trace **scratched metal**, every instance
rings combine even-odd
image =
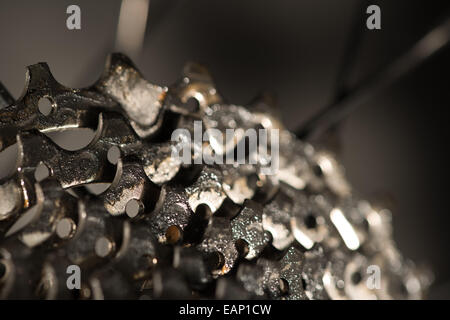
[[[423,299],[432,280],[430,272],[416,266],[399,252],[392,237],[392,215],[389,210],[359,198],[345,177],[345,172],[336,155],[324,148],[301,141],[283,127],[272,98],[263,94],[245,106],[228,103],[220,94],[207,70],[198,64],[187,64],[179,80],[167,87],[148,82],[128,58],[121,54],[113,54],[108,57],[105,70],[94,85],[81,89],[66,88],[53,77],[47,64],[41,63],[28,67],[24,93],[16,102],[0,84],[0,152],[16,143],[18,151],[14,170],[0,180],[0,298],[5,299],[142,299],[179,298],[202,299]],[[215,155],[225,156],[244,141],[247,129],[279,130],[279,169],[272,175],[264,174],[263,165],[271,164],[271,154],[261,155],[250,149],[242,165],[198,163],[200,146]],[[225,134],[226,129],[236,129],[236,136],[222,142],[213,136],[192,144],[188,158],[195,164],[183,163],[175,155],[181,144],[194,136],[194,121],[202,121],[202,130],[215,129]],[[67,150],[52,140],[46,133],[66,131],[75,128],[89,128],[95,132],[93,139],[82,149]],[[81,289],[73,291],[66,288],[67,266],[78,264],[82,270]],[[379,267],[382,279],[379,288],[372,288],[373,276]],[[170,141],[174,129],[186,129],[178,141]],[[43,99],[49,101],[50,109],[45,112],[39,108]],[[105,185],[101,192],[91,191],[100,184]],[[278,143],[269,138],[268,144],[273,147]]]

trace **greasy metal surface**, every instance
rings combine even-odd
[[[207,71],[199,65],[187,64],[180,81],[167,88],[152,84],[145,80],[129,59],[117,53],[108,58],[104,73],[93,86],[83,89],[66,88],[55,80],[46,64],[41,63],[28,67],[26,91],[15,103],[4,88],[0,85],[0,151],[16,143],[18,152],[15,169],[0,181],[0,298],[93,299],[197,298],[344,299],[360,299],[423,298],[431,278],[399,253],[392,239],[390,212],[358,198],[345,178],[345,172],[334,155],[328,151],[301,141],[284,129],[273,111],[272,102],[265,96],[246,107],[224,103]],[[279,170],[273,175],[264,175],[259,164],[230,165],[184,164],[171,156],[178,143],[169,140],[173,131],[180,127],[192,133],[194,120],[201,120],[204,128],[247,130],[254,129],[280,130]],[[55,143],[45,133],[73,128],[89,128],[95,131],[94,139],[84,148],[69,151]],[[211,136],[202,144],[220,155],[233,150],[244,136],[238,136],[221,144]],[[83,273],[80,290],[69,290],[66,285],[67,266],[77,264]],[[367,285],[371,275],[366,271],[375,266],[381,270],[381,287],[373,289]],[[98,194],[92,193],[88,186],[106,182],[107,188]],[[39,108],[42,98],[51,102],[47,113]],[[118,159],[111,158],[112,151],[118,153]]]

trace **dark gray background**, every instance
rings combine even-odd
[[[333,99],[337,75],[355,18],[365,19],[365,12],[360,9],[361,1],[354,0],[262,1],[189,1],[151,0],[144,49],[134,60],[148,80],[157,84],[170,85],[179,77],[183,64],[190,60],[202,62],[209,67],[221,92],[229,101],[245,104],[262,90],[269,90],[275,94],[286,125],[293,130]],[[342,148],[340,156],[352,184],[366,197],[389,194],[394,204],[394,236],[404,254],[419,263],[428,263],[436,274],[436,284],[431,293],[432,298],[450,298],[450,287],[448,183],[449,179],[447,127],[449,101],[449,48],[445,48],[405,78],[355,111],[342,125],[340,133]],[[120,5],[119,0],[97,1],[10,1],[2,0],[0,4],[0,79],[17,99],[23,88],[25,66],[41,61],[48,62],[56,79],[67,86],[80,87],[91,85],[100,76],[106,54],[113,51]],[[382,8],[382,31],[364,30],[361,44],[352,69],[347,78],[350,87],[382,67],[406,50],[429,29],[449,13],[449,1],[397,1],[372,1]],[[66,9],[69,4],[78,4],[82,11],[82,29],[77,31],[66,30]]]

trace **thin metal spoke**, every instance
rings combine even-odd
[[[412,46],[412,48],[407,51],[387,67],[366,82],[358,86],[341,100],[324,108],[303,125],[297,132],[298,137],[304,139],[310,139],[319,135],[345,118],[356,108],[385,89],[424,62],[441,49],[448,45],[450,41],[450,18],[447,18],[444,22],[429,32]]]
[[[148,0],[123,0],[121,5],[117,29],[116,42],[116,50],[125,53],[135,59],[139,56],[142,50],[144,40],[150,1]]]
[[[364,14],[364,10],[367,6],[368,1],[359,1],[356,8],[352,23],[350,25],[349,35],[344,50],[342,61],[338,70],[336,78],[335,91],[333,103],[340,100],[349,93],[348,83],[348,78],[353,70],[357,56],[358,56],[360,46],[363,39],[364,32]]]

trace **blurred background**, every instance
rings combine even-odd
[[[186,61],[199,61],[209,68],[221,93],[227,100],[237,104],[246,104],[262,91],[269,91],[275,95],[284,122],[290,130],[297,131],[315,114],[334,101],[345,91],[350,97],[354,89],[368,78],[397,59],[430,30],[449,17],[450,4],[449,0],[421,1],[403,0],[389,1],[341,0],[266,1],[156,0],[115,0],[93,1],[70,0],[11,1],[1,0],[0,5],[0,80],[17,99],[24,88],[25,66],[39,62],[47,62],[58,82],[70,87],[84,87],[93,83],[101,74],[107,53],[119,50],[129,55],[150,82],[168,86],[178,79]],[[369,199],[388,199],[393,212],[394,237],[402,253],[419,264],[428,264],[434,272],[436,279],[429,298],[450,298],[450,210],[447,206],[450,171],[447,162],[449,105],[450,101],[450,47],[446,46],[387,88],[370,95],[341,122],[337,132],[340,144],[339,156],[345,167],[348,178],[360,195]],[[381,7],[382,30],[368,30],[365,25],[367,7],[372,3]],[[81,7],[81,30],[67,30],[67,7],[73,3]]]

